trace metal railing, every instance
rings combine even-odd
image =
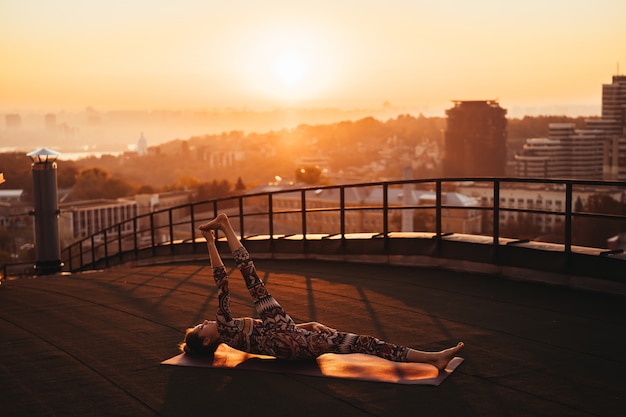
[[[463,234],[489,236],[493,251],[492,263],[499,263],[499,250],[501,246],[526,242],[519,236],[502,236],[503,220],[507,215],[552,218],[558,232],[555,245],[566,257],[578,248],[573,239],[578,222],[610,222],[616,234],[626,232],[626,212],[622,209],[618,213],[590,212],[576,206],[579,196],[598,195],[626,195],[626,182],[586,181],[506,178],[446,178],[363,183],[301,188],[241,195],[181,205],[145,214],[107,228],[73,243],[62,250],[64,269],[71,272],[104,267],[145,256],[175,253],[177,245],[186,244],[192,247],[202,242],[196,227],[223,211],[228,213],[242,239],[264,239],[270,242],[287,239],[304,241],[330,237],[343,241],[347,239],[383,239],[382,251],[387,250],[389,241],[399,236],[406,237],[406,233],[424,233],[437,242],[452,234]],[[512,207],[501,201],[502,190],[525,187],[535,192],[548,191],[562,195],[565,202],[561,207]],[[454,204],[449,202],[450,190],[468,182],[481,185],[487,192],[487,198],[483,196],[479,205]],[[403,212],[412,217],[421,212],[423,221],[412,230],[405,230],[402,226]],[[404,193],[411,193],[416,190],[427,190],[434,198],[427,202],[410,201]],[[480,216],[480,229],[467,233],[461,226]],[[621,256],[622,251],[598,247],[600,255]],[[457,226],[447,224],[453,219]]]

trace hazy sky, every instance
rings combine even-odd
[[[567,105],[588,105],[600,108],[601,84],[611,82],[611,76],[626,67],[626,0],[426,0],[312,0],[216,0],[0,0],[0,109],[10,111],[25,109],[68,109],[92,106],[98,109],[196,109],[222,107],[272,108],[289,106],[359,108],[379,107],[385,100],[398,107],[415,107],[442,114],[453,99],[468,100],[498,99],[504,108]]]

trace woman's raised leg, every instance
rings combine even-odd
[[[225,323],[232,321],[232,315],[230,309],[230,299],[227,274],[221,257],[215,243],[215,236],[213,230],[200,228],[201,231],[207,242],[207,246],[214,279],[218,290],[218,303],[217,320]]]
[[[254,264],[248,252],[237,236],[227,216],[221,212],[216,218],[209,222],[200,226],[201,231],[220,229],[225,235],[230,249],[252,297],[257,311],[267,328],[279,329],[281,330],[290,329],[294,329],[296,325],[292,318],[288,315],[280,305],[269,293],[264,283],[257,274]]]

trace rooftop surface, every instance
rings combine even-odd
[[[415,267],[353,264],[336,262],[256,260],[257,269],[275,297],[297,321],[319,321],[340,329],[374,335],[386,340],[426,350],[438,350],[465,341],[464,362],[441,386],[403,385],[235,370],[160,366],[160,362],[177,354],[185,328],[215,314],[216,294],[208,261],[145,266],[123,266],[100,271],[5,281],[0,288],[0,414],[4,416],[316,416],[623,416],[626,409],[626,308],[625,297],[500,279],[490,276]],[[254,315],[253,307],[237,270],[231,277],[232,310],[235,315]]]

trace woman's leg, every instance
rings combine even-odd
[[[388,360],[399,362],[410,362],[429,363],[441,370],[445,368],[451,359],[463,348],[464,344],[461,342],[454,347],[436,352],[426,352],[390,343],[371,336],[348,333],[335,332],[330,334],[320,334],[310,340],[314,344],[318,344],[322,346],[326,343],[320,339],[327,337],[327,342],[331,347],[331,351],[335,353],[361,353],[378,356]],[[311,351],[315,351],[315,347],[311,347]]]
[[[410,349],[402,346],[386,342],[372,336],[364,335],[358,335],[353,333],[336,332],[329,334],[325,334],[328,338],[328,342],[332,347],[332,352],[345,354],[354,353],[361,353],[378,356],[388,360],[399,362],[407,362]]]
[[[228,279],[226,271],[218,250],[215,243],[215,236],[213,230],[207,229],[200,229],[207,242],[207,246],[214,279],[215,280],[218,292],[218,303],[217,320],[226,323],[232,321],[232,315],[230,309],[230,298],[228,284]]]
[[[464,342],[459,342],[456,346],[443,350],[435,352],[427,352],[413,349],[409,349],[407,358],[408,362],[412,362],[429,363],[437,367],[437,369],[441,370],[445,369],[448,364],[453,358],[464,346]]]
[[[249,254],[236,235],[228,218],[225,214],[221,213],[216,218],[200,227],[202,231],[206,230],[217,229],[221,230],[226,236],[229,248],[233,254],[236,264],[241,272],[247,287],[254,301],[255,307],[258,313],[263,321],[266,328],[285,330],[286,329],[295,329],[295,323],[274,298],[269,293],[263,281],[258,276],[253,262]]]

